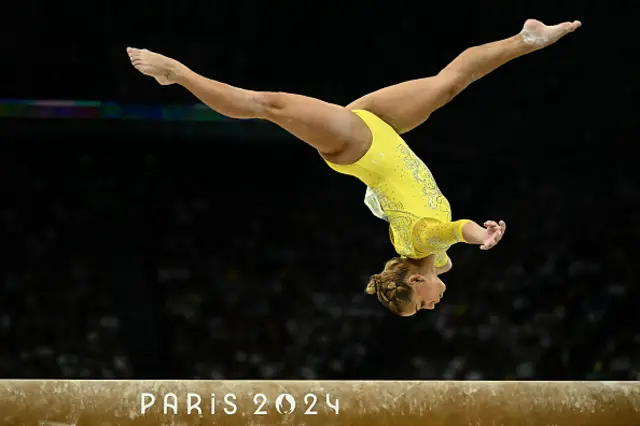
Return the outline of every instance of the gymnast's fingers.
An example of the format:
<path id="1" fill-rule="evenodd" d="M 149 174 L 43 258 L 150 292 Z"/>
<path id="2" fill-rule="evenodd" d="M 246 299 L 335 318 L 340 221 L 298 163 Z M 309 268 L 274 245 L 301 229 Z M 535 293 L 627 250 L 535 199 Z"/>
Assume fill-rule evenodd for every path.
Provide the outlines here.
<path id="1" fill-rule="evenodd" d="M 488 250 L 493 247 L 494 243 L 494 237 L 492 236 L 483 243 L 480 247 L 481 250 Z"/>
<path id="2" fill-rule="evenodd" d="M 484 223 L 484 225 L 485 227 L 490 228 L 497 227 L 498 225 L 495 221 L 489 220 Z"/>

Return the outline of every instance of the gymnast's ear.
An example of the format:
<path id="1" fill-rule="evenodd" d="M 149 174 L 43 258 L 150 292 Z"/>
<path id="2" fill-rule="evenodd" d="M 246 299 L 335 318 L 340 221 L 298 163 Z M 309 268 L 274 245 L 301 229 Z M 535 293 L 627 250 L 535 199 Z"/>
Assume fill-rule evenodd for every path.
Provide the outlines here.
<path id="1" fill-rule="evenodd" d="M 420 274 L 413 274 L 406 279 L 406 283 L 410 286 L 412 286 L 425 282 L 426 280 L 424 276 Z"/>

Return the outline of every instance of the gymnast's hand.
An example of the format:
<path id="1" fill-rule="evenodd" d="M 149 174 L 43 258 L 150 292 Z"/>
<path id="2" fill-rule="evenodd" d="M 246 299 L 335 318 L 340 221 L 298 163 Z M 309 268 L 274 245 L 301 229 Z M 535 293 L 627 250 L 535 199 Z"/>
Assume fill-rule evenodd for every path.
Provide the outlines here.
<path id="1" fill-rule="evenodd" d="M 492 248 L 499 243 L 503 236 L 506 231 L 506 223 L 502 220 L 497 223 L 494 221 L 487 221 L 484 223 L 485 231 L 485 237 L 480 247 L 481 250 L 488 250 Z"/>

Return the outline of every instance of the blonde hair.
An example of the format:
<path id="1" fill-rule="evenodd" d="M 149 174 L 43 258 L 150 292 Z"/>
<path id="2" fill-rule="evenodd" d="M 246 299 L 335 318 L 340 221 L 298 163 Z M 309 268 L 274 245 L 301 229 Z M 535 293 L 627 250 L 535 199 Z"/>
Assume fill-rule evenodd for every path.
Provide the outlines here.
<path id="1" fill-rule="evenodd" d="M 391 311 L 396 314 L 400 315 L 405 312 L 405 308 L 412 298 L 413 290 L 405 281 L 409 270 L 409 266 L 407 260 L 403 258 L 397 257 L 386 262 L 384 269 L 381 274 L 373 274 L 365 290 L 367 294 L 376 295 L 381 303 Z"/>

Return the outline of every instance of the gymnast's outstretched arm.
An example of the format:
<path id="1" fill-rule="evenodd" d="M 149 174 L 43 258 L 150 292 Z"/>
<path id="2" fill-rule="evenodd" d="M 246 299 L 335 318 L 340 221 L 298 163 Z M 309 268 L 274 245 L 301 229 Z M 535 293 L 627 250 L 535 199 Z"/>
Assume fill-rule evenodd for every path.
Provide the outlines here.
<path id="1" fill-rule="evenodd" d="M 365 109 L 377 115 L 389 124 L 400 134 L 407 132 L 426 121 L 430 114 L 450 101 L 472 83 L 513 59 L 551 45 L 567 34 L 574 31 L 582 25 L 579 21 L 567 22 L 553 26 L 547 26 L 537 20 L 528 20 L 519 34 L 506 39 L 470 48 L 464 51 L 436 76 L 408 81 L 373 92 L 351 103 L 346 109 Z"/>

